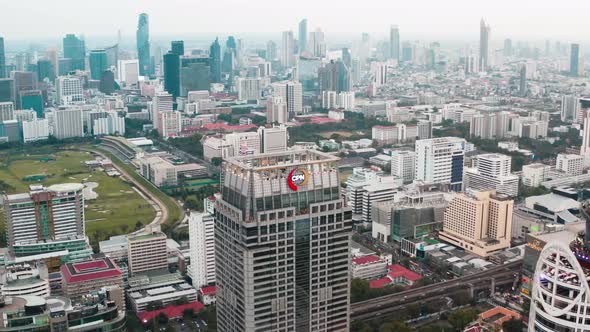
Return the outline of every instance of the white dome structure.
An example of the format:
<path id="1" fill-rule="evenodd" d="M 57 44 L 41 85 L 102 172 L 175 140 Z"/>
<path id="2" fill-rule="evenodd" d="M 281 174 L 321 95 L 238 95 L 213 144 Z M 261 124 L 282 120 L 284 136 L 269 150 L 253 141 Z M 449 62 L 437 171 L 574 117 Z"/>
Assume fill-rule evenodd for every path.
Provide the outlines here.
<path id="1" fill-rule="evenodd" d="M 547 243 L 541 252 L 535 270 L 531 301 L 529 325 L 529 332 L 557 332 L 561 331 L 576 332 L 583 332 L 590 331 L 590 289 L 588 284 L 589 272 L 582 267 L 567 243 L 552 241 Z"/>

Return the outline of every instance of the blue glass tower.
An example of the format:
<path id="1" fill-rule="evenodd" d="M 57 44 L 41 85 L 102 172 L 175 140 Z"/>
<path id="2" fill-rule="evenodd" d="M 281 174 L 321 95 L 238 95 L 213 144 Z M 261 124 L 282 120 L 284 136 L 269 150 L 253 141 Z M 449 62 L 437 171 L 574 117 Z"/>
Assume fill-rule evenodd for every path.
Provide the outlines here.
<path id="1" fill-rule="evenodd" d="M 143 76 L 148 76 L 153 73 L 151 73 L 151 64 L 149 34 L 149 18 L 147 14 L 143 13 L 139 16 L 138 28 L 136 34 L 137 49 L 139 64 L 139 74 Z"/>
<path id="2" fill-rule="evenodd" d="M 210 54 L 209 52 L 210 59 L 211 79 L 213 83 L 217 83 L 221 82 L 221 48 L 218 39 L 217 37 L 210 47 Z"/>

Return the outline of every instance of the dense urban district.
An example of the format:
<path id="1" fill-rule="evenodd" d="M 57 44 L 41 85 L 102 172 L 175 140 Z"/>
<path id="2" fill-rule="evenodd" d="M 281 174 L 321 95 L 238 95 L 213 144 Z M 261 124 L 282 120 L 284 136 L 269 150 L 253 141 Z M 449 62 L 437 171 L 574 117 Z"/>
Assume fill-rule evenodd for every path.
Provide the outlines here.
<path id="1" fill-rule="evenodd" d="M 284 31 L 274 40 L 262 41 L 230 36 L 205 41 L 177 40 L 156 43 L 150 39 L 149 16 L 141 13 L 133 41 L 123 40 L 120 33 L 103 46 L 76 34 L 66 34 L 60 44 L 12 43 L 9 36 L 0 37 L 0 247 L 0 331 L 336 331 L 377 332 L 590 331 L 590 86 L 584 61 L 588 56 L 576 42 L 554 40 L 535 42 L 491 35 L 492 27 L 483 19 L 473 24 L 474 39 L 459 46 L 449 42 L 403 40 L 403 27 L 392 25 L 385 40 L 363 32 L 346 43 L 331 42 L 320 28 L 308 29 L 308 20 L 300 20 L 297 31 Z"/>

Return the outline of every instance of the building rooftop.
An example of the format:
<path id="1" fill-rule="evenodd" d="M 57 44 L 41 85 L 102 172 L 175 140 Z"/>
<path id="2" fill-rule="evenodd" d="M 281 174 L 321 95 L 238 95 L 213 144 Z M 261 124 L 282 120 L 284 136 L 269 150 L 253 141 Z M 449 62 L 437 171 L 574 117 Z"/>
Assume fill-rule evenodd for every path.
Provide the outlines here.
<path id="1" fill-rule="evenodd" d="M 118 277 L 122 277 L 122 273 L 118 266 L 109 258 L 105 256 L 105 258 L 77 263 L 69 263 L 62 265 L 60 269 L 62 273 L 64 280 L 68 283 L 84 282 L 92 280 Z"/>
<path id="2" fill-rule="evenodd" d="M 368 256 L 356 257 L 358 258 L 353 258 L 352 261 L 354 264 L 359 265 L 369 264 L 381 261 L 381 258 L 375 255 L 366 255 Z"/>
<path id="3" fill-rule="evenodd" d="M 215 295 L 216 293 L 216 286 L 208 286 L 207 287 L 203 287 L 198 291 L 203 295 Z"/>
<path id="4" fill-rule="evenodd" d="M 226 159 L 226 163 L 237 166 L 243 169 L 261 170 L 311 164 L 331 162 L 337 162 L 339 158 L 329 154 L 314 150 L 293 150 L 284 152 L 257 154 L 257 155 L 240 156 Z"/>

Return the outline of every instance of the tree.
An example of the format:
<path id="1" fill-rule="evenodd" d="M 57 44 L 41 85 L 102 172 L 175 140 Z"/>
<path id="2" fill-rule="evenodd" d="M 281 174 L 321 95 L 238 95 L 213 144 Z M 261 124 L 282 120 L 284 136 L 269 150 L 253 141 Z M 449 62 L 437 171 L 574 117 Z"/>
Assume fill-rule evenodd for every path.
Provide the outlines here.
<path id="1" fill-rule="evenodd" d="M 167 324 L 169 320 L 167 316 L 163 313 L 162 312 L 157 315 L 156 319 L 158 323 L 158 325 L 165 325 Z"/>
<path id="2" fill-rule="evenodd" d="M 202 202 L 201 202 L 194 196 L 188 196 L 184 203 L 184 208 L 190 210 L 197 211 L 201 209 L 202 207 Z"/>
<path id="3" fill-rule="evenodd" d="M 522 332 L 524 328 L 524 324 L 521 320 L 513 318 L 502 324 L 502 328 L 504 332 Z"/>
<path id="4" fill-rule="evenodd" d="M 411 332 L 412 330 L 408 327 L 407 327 L 405 323 L 400 321 L 392 321 L 381 325 L 378 331 L 381 332 Z"/>
<path id="5" fill-rule="evenodd" d="M 464 309 L 462 310 L 458 310 L 449 315 L 448 321 L 453 327 L 457 331 L 461 331 L 470 323 L 477 317 L 477 312 L 472 309 Z"/>
<path id="6" fill-rule="evenodd" d="M 213 157 L 211 160 L 212 164 L 215 166 L 220 166 L 222 162 L 222 158 L 218 157 Z"/>

